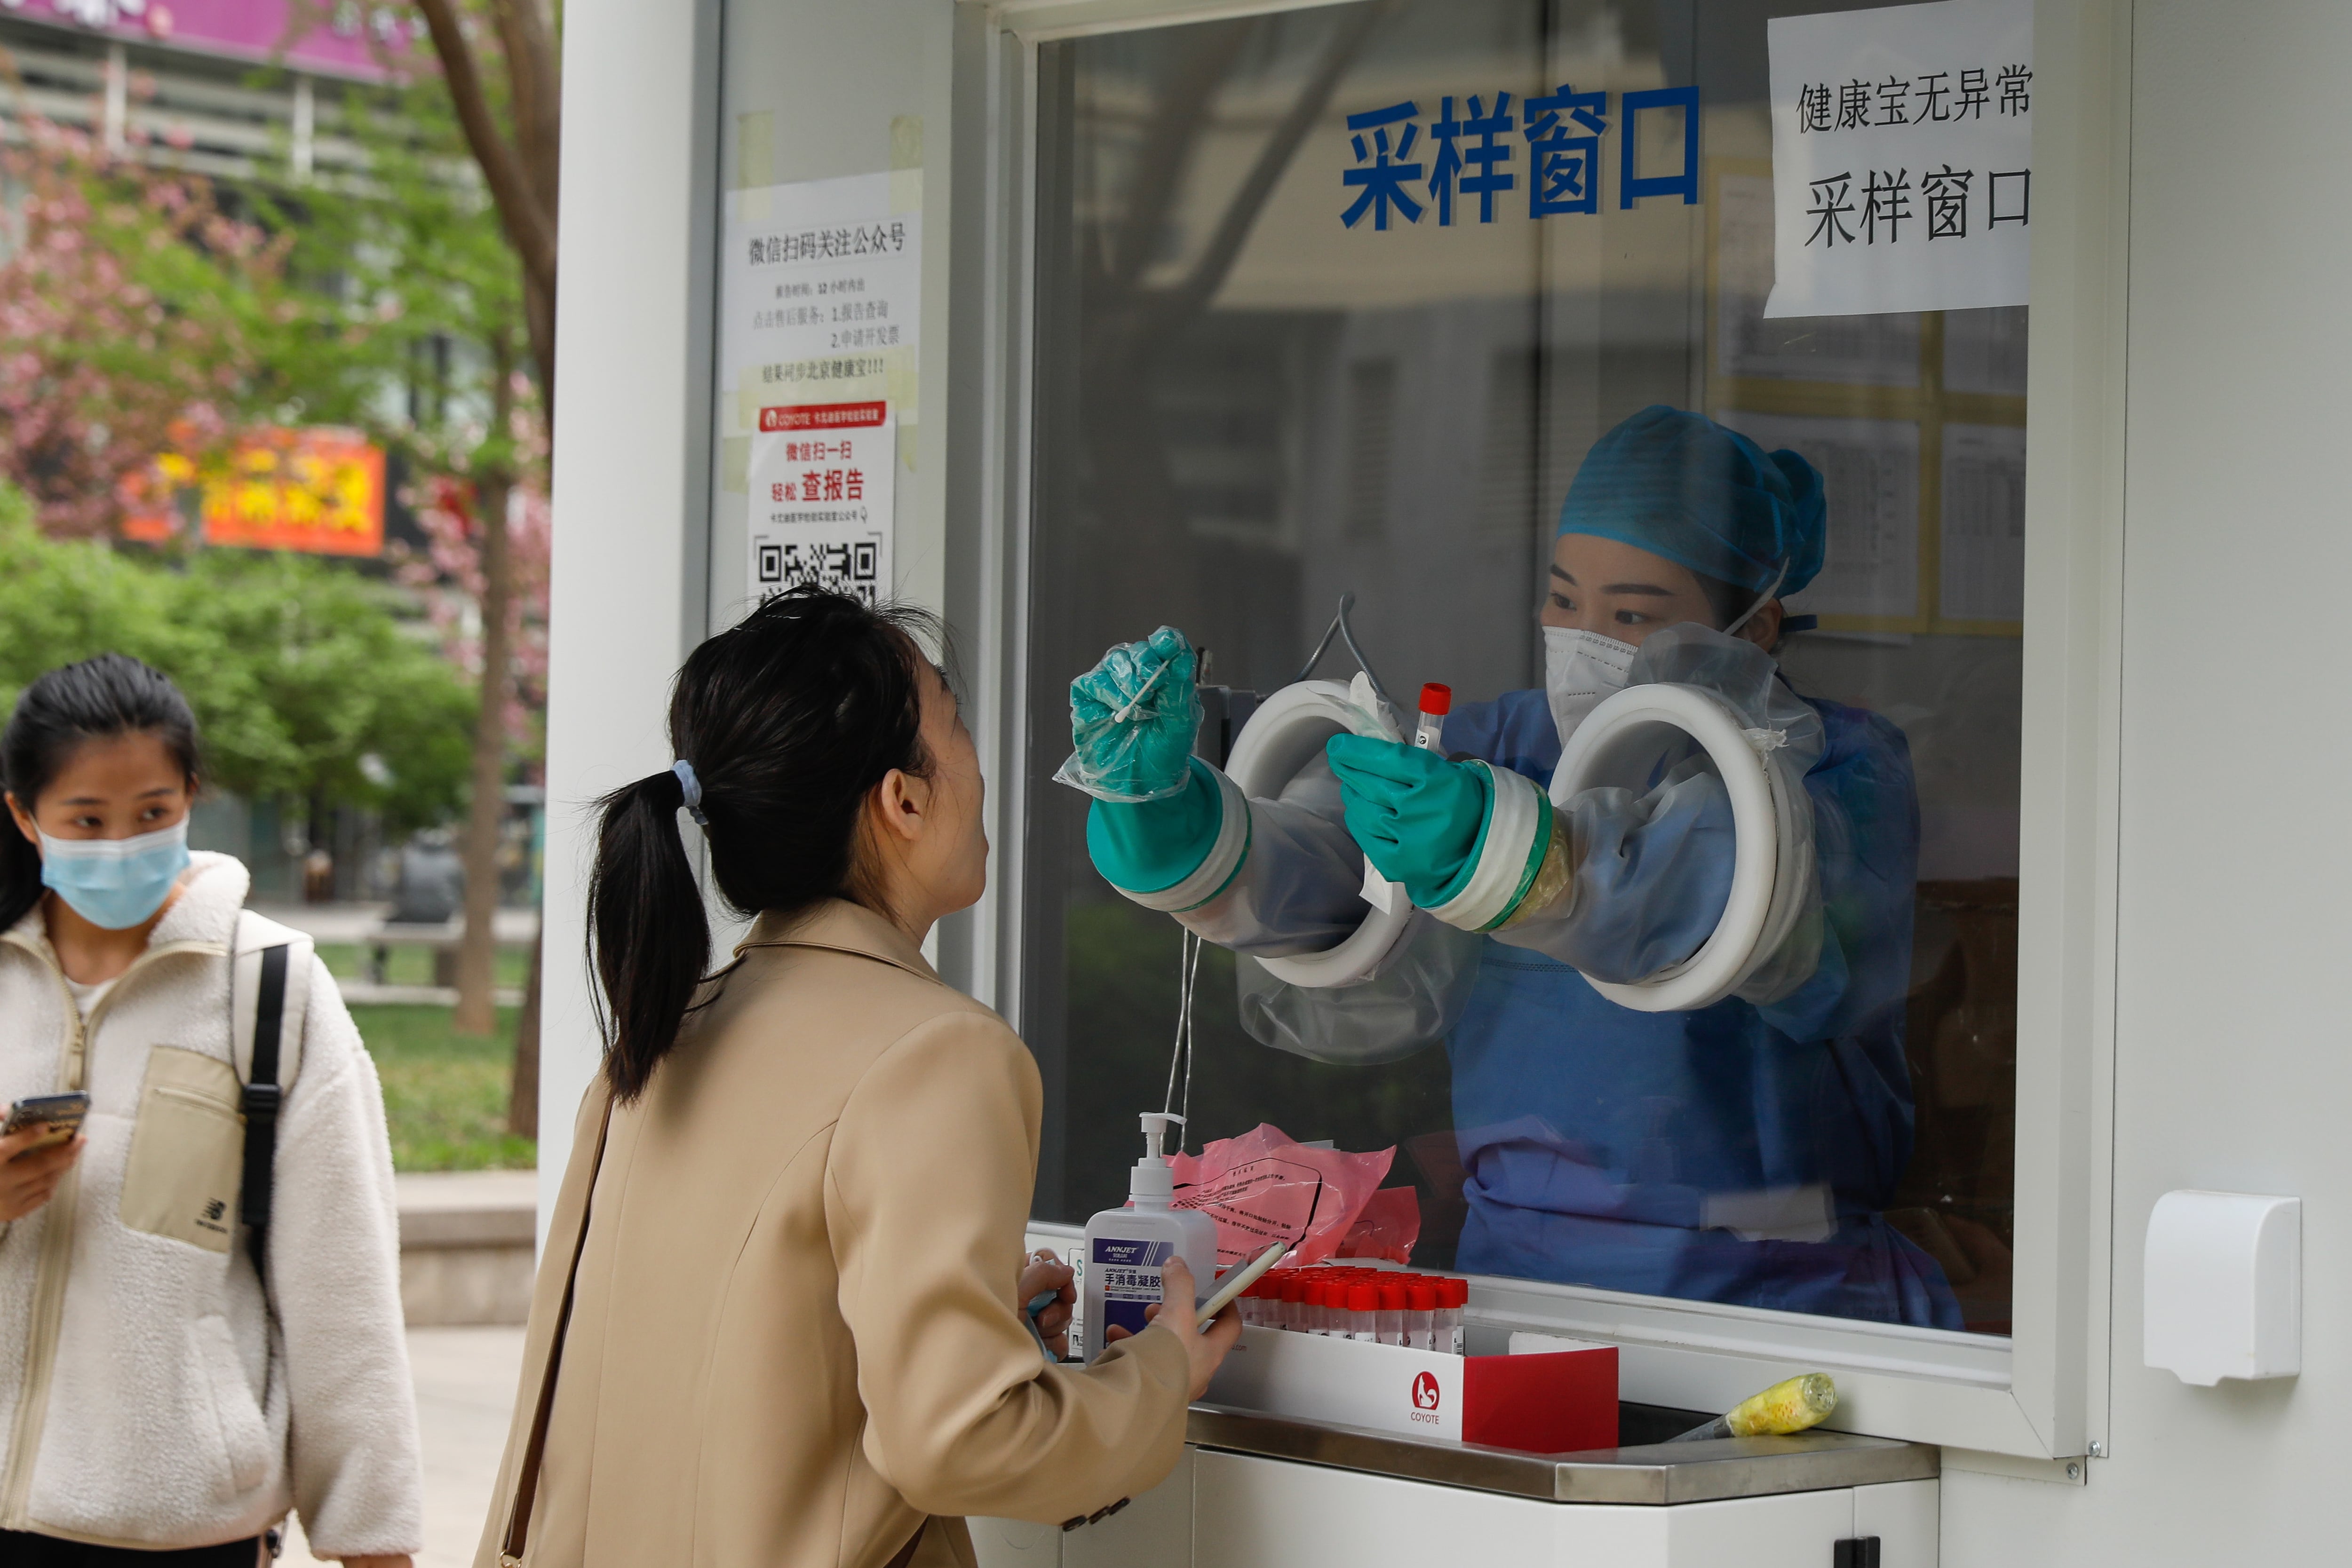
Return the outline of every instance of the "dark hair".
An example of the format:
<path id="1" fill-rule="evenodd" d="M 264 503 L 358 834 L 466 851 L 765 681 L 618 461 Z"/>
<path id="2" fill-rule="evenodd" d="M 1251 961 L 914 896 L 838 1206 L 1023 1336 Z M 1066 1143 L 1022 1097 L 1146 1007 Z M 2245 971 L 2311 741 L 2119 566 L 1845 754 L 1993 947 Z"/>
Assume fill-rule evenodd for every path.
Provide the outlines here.
<path id="1" fill-rule="evenodd" d="M 922 674 L 933 668 L 917 638 L 942 643 L 936 618 L 906 607 L 870 608 L 854 598 L 804 587 L 770 600 L 736 626 L 706 641 L 691 653 L 674 683 L 667 726 L 674 755 L 690 765 L 699 784 L 711 878 L 737 914 L 798 913 L 828 897 L 845 896 L 887 915 L 857 850 L 861 804 L 891 769 L 927 777 L 932 763 L 920 740 Z M 680 776 L 667 768 L 604 796 L 588 902 L 591 960 L 604 988 L 596 1016 L 605 1042 L 604 1072 L 624 1103 L 640 1094 L 675 1040 L 710 960 L 709 927 L 677 820 L 686 797 Z"/>
<path id="2" fill-rule="evenodd" d="M 151 734 L 160 740 L 192 783 L 201 776 L 196 722 L 186 699 L 168 676 L 135 658 L 110 653 L 45 672 L 24 690 L 0 738 L 0 780 L 28 814 L 76 750 L 86 742 L 132 733 Z M 39 901 L 42 888 L 39 850 L 11 823 L 0 834 L 0 931 L 15 925 Z"/>
<path id="3" fill-rule="evenodd" d="M 1758 594 L 1756 591 L 1701 573 L 1694 572 L 1694 576 L 1713 616 L 1716 630 L 1724 630 L 1757 603 Z"/>

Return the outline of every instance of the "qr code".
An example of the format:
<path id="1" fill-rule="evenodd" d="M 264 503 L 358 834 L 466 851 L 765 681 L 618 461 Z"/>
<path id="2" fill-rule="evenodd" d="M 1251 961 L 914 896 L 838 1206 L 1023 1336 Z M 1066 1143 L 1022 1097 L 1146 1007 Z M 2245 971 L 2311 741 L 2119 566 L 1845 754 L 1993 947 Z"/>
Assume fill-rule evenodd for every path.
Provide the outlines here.
<path id="1" fill-rule="evenodd" d="M 860 538 L 815 541 L 761 539 L 756 545 L 756 591 L 761 601 L 804 583 L 855 597 L 870 607 L 877 602 L 880 592 L 881 536 L 874 534 Z"/>

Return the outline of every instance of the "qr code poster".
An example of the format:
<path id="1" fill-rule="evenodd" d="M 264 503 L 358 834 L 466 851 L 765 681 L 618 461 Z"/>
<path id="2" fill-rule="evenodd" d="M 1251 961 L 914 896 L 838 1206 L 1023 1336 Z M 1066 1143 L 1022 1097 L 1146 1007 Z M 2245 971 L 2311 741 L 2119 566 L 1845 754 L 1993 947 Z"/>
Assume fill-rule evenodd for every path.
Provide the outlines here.
<path id="1" fill-rule="evenodd" d="M 856 597 L 870 606 L 877 602 L 885 584 L 882 564 L 887 548 L 883 536 L 878 533 L 851 539 L 756 538 L 753 545 L 755 594 L 759 601 L 804 583 Z"/>
<path id="2" fill-rule="evenodd" d="M 875 603 L 890 591 L 893 483 L 896 465 L 895 417 L 887 401 L 761 407 L 751 444 L 750 465 L 749 567 L 752 599 L 756 603 L 799 584 L 810 582 Z"/>

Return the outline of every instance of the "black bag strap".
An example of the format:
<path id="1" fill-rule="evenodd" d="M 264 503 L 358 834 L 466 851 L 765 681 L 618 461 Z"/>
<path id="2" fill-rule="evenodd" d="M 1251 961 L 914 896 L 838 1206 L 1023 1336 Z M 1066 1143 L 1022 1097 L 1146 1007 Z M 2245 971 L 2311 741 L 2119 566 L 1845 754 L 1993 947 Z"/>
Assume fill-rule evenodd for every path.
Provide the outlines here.
<path id="1" fill-rule="evenodd" d="M 266 1274 L 267 1233 L 271 1215 L 277 1124 L 283 1096 L 278 1075 L 289 952 L 288 944 L 276 944 L 261 949 L 249 1077 L 243 1088 L 241 1104 L 245 1119 L 240 1216 L 247 1227 L 250 1250 L 257 1272 Z"/>

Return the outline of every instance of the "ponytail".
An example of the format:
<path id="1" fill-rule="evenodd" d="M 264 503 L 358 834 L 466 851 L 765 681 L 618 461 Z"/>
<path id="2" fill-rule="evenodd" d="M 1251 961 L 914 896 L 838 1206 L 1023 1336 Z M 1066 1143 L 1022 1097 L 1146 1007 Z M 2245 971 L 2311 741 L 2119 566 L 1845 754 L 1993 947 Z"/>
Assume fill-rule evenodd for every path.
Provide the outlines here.
<path id="1" fill-rule="evenodd" d="M 937 621 L 916 610 L 869 607 L 848 597 L 805 587 L 779 596 L 693 651 L 674 684 L 667 730 L 678 764 L 604 796 L 588 902 L 590 959 L 603 988 L 596 1013 L 605 1046 L 604 1073 L 624 1103 L 640 1095 L 676 1040 L 710 963 L 710 927 L 682 837 L 681 809 L 704 825 L 711 881 L 736 914 L 791 916 L 835 896 L 879 907 L 858 844 L 865 798 L 891 769 L 927 777 L 932 766 L 919 736 L 923 673 L 930 667 L 921 643 L 940 641 Z"/>
<path id="2" fill-rule="evenodd" d="M 587 915 L 595 969 L 611 1012 L 598 1016 L 607 1045 L 605 1069 L 616 1096 L 626 1102 L 640 1093 L 668 1043 L 646 1051 L 644 1042 L 673 1040 L 709 964 L 710 934 L 703 899 L 684 850 L 676 816 L 683 800 L 678 776 L 666 769 L 604 797 L 597 855 L 588 895 Z"/>

